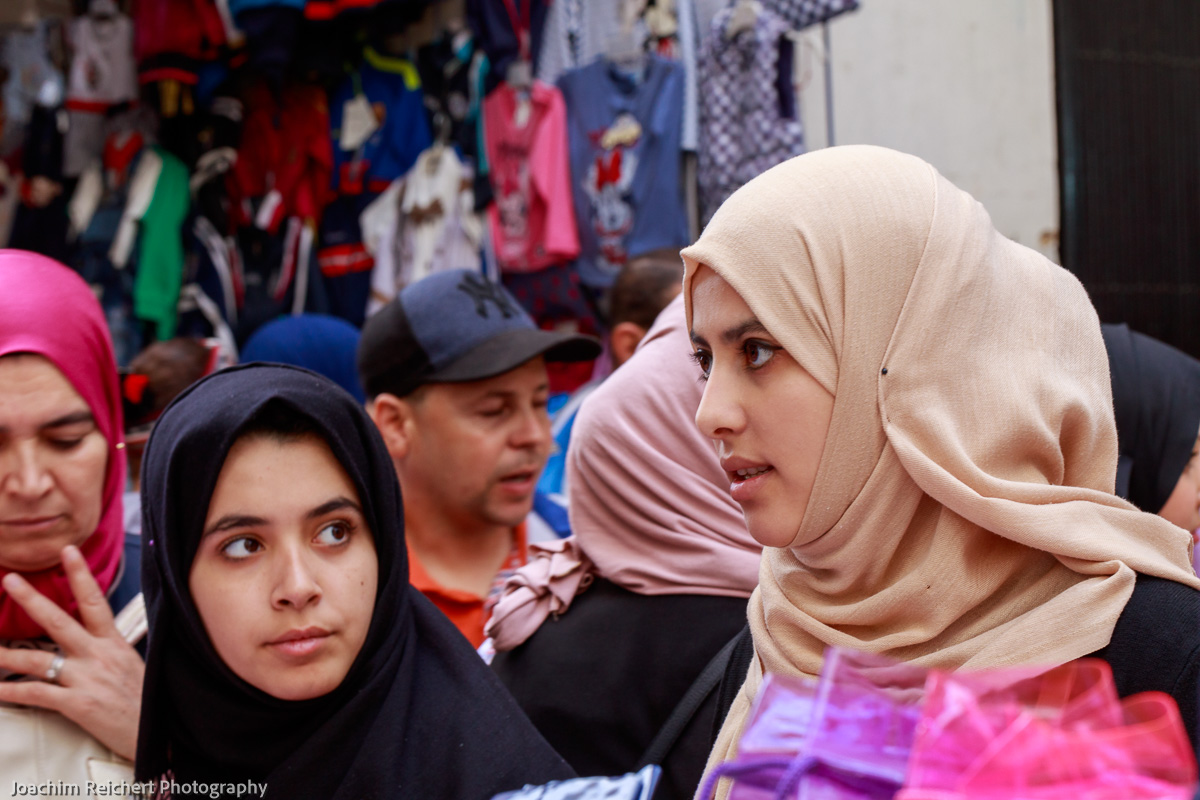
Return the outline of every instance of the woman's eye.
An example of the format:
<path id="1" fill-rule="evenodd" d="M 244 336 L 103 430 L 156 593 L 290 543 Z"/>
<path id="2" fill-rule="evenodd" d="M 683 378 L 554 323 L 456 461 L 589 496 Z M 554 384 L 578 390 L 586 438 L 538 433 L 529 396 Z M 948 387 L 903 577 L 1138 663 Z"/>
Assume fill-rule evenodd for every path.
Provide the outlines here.
<path id="1" fill-rule="evenodd" d="M 774 355 L 777 348 L 755 340 L 749 340 L 743 346 L 743 350 L 746 358 L 747 366 L 752 369 L 757 369 L 763 367 Z"/>
<path id="2" fill-rule="evenodd" d="M 316 537 L 316 541 L 324 545 L 340 545 L 347 541 L 351 533 L 351 528 L 347 524 L 340 522 L 336 522 L 327 525 L 321 528 Z"/>
<path id="3" fill-rule="evenodd" d="M 79 446 L 83 442 L 83 437 L 79 438 L 69 439 L 50 439 L 51 446 L 58 450 L 67 451 L 71 450 Z"/>
<path id="4" fill-rule="evenodd" d="M 704 379 L 708 379 L 712 366 L 712 358 L 710 353 L 702 350 L 697 350 L 692 352 L 692 358 L 699 367 Z"/>
<path id="5" fill-rule="evenodd" d="M 221 549 L 222 554 L 229 558 L 236 559 L 244 559 L 262 550 L 262 543 L 255 539 L 250 537 L 239 537 L 226 543 Z"/>

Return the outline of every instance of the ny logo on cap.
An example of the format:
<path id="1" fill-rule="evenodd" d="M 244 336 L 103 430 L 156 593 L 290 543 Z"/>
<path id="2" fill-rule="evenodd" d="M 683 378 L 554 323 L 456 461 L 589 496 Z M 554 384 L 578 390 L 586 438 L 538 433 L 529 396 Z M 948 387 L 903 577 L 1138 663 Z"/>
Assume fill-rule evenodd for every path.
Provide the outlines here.
<path id="1" fill-rule="evenodd" d="M 499 286 L 475 274 L 467 274 L 456 287 L 467 294 L 475 303 L 475 310 L 478 316 L 485 318 L 489 316 L 487 305 L 488 301 L 493 302 L 504 318 L 511 318 L 517 313 L 508 298 L 503 292 Z"/>

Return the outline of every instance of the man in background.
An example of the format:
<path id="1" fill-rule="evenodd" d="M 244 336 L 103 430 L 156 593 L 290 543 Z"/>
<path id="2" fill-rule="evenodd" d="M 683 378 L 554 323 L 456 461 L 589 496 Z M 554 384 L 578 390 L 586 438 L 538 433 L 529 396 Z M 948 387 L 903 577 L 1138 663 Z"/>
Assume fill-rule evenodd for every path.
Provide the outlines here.
<path id="1" fill-rule="evenodd" d="M 380 431 L 397 471 L 402 491 L 411 582 L 442 610 L 476 648 L 483 642 L 483 625 L 507 575 L 526 562 L 527 518 L 532 508 L 535 488 L 551 450 L 546 363 L 591 360 L 600 353 L 599 341 L 574 334 L 540 330 L 505 289 L 468 270 L 435 273 L 409 286 L 365 323 L 357 354 L 358 370 L 368 399 L 367 410 Z"/>

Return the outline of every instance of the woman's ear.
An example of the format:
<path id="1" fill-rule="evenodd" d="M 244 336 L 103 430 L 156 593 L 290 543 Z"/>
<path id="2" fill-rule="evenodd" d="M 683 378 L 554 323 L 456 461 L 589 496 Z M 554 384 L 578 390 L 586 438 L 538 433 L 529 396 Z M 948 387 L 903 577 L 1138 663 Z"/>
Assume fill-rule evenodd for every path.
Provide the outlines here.
<path id="1" fill-rule="evenodd" d="M 610 335 L 610 343 L 614 366 L 619 366 L 630 358 L 640 342 L 645 337 L 647 330 L 641 326 L 631 321 L 623 321 L 614 326 Z"/>
<path id="2" fill-rule="evenodd" d="M 367 412 L 380 432 L 386 447 L 394 462 L 402 461 L 410 448 L 413 429 L 413 412 L 410 404 L 403 399 L 387 393 L 382 393 L 371 400 L 367 405 Z"/>

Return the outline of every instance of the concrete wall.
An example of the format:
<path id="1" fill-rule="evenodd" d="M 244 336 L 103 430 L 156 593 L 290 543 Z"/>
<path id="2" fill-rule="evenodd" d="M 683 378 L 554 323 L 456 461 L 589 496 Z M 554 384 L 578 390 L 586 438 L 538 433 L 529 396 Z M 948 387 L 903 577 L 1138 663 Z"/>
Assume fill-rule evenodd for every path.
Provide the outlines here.
<path id="1" fill-rule="evenodd" d="M 861 9 L 829 22 L 834 139 L 837 144 L 866 143 L 882 145 L 919 155 L 984 204 L 1000 232 L 1057 260 L 1058 182 L 1051 0 L 863 0 Z M 802 33 L 797 66 L 803 73 L 801 104 L 810 150 L 827 144 L 822 34 L 819 26 Z"/>

